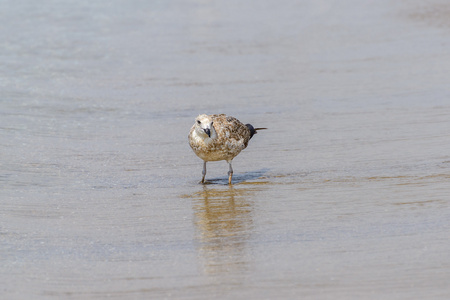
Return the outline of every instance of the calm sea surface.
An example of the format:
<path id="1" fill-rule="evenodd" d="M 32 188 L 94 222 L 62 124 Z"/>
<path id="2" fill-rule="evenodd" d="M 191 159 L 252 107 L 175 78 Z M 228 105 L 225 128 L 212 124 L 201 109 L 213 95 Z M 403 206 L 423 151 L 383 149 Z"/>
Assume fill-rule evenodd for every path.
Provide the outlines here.
<path id="1" fill-rule="evenodd" d="M 421 1 L 295 0 L 213 1 L 202 0 L 172 1 L 16 1 L 8 0 L 0 2 L 0 294 L 3 299 L 450 299 L 450 5 L 440 0 Z M 208 163 L 207 185 L 200 185 L 202 161 L 192 153 L 186 138 L 195 117 L 202 113 L 225 113 L 258 127 L 270 128 L 255 135 L 247 149 L 234 159 L 234 186 L 228 186 L 226 162 Z"/>

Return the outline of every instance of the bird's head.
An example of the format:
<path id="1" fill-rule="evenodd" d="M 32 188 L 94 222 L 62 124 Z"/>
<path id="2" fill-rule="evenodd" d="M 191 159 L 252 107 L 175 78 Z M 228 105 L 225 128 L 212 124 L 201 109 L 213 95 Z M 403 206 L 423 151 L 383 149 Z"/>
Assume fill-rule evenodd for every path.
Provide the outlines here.
<path id="1" fill-rule="evenodd" d="M 204 138 L 208 137 L 209 138 L 214 138 L 215 134 L 215 130 L 214 130 L 212 118 L 205 114 L 203 114 L 198 116 L 195 120 L 195 129 L 198 135 Z"/>

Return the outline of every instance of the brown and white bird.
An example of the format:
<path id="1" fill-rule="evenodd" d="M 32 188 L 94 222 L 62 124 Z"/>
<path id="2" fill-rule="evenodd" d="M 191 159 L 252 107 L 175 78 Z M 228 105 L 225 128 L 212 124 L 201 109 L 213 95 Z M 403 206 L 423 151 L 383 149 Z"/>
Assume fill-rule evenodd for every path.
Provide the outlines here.
<path id="1" fill-rule="evenodd" d="M 255 128 L 250 124 L 244 124 L 235 118 L 224 114 L 218 114 L 210 115 L 202 114 L 197 117 L 194 124 L 191 129 L 188 137 L 190 145 L 196 155 L 204 161 L 201 184 L 205 182 L 206 168 L 207 161 L 215 161 L 226 160 L 229 165 L 228 180 L 231 185 L 233 172 L 231 162 L 241 151 L 247 147 L 249 141 L 258 130 L 267 129 L 265 128 Z"/>

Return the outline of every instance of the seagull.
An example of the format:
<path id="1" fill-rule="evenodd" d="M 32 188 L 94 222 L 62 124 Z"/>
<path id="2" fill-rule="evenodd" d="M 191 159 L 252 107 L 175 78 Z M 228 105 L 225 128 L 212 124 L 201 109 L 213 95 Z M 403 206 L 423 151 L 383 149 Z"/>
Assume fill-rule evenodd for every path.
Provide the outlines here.
<path id="1" fill-rule="evenodd" d="M 247 147 L 249 141 L 258 130 L 266 129 L 268 128 L 255 128 L 250 124 L 244 124 L 234 117 L 223 114 L 215 114 L 211 115 L 201 114 L 195 120 L 195 122 L 191 129 L 188 137 L 190 146 L 196 155 L 204 161 L 203 166 L 202 178 L 201 183 L 205 183 L 206 167 L 207 161 L 216 161 L 225 160 L 229 165 L 228 177 L 228 182 L 231 186 L 233 171 L 231 162 L 241 151 Z"/>

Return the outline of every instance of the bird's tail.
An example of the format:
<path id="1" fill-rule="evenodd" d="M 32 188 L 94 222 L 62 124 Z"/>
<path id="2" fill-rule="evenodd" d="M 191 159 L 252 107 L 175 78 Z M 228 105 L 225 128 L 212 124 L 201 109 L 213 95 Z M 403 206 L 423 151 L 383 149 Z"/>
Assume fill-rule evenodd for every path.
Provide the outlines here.
<path id="1" fill-rule="evenodd" d="M 252 138 L 254 134 L 256 134 L 258 130 L 264 130 L 268 128 L 255 128 L 250 124 L 246 124 L 247 127 L 250 131 L 250 138 Z"/>

